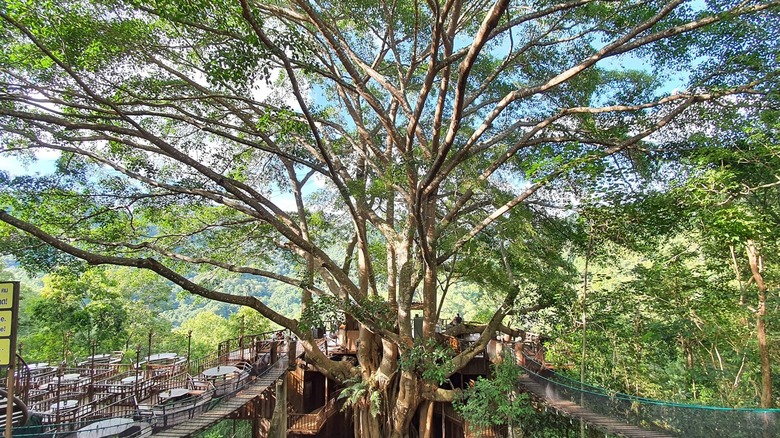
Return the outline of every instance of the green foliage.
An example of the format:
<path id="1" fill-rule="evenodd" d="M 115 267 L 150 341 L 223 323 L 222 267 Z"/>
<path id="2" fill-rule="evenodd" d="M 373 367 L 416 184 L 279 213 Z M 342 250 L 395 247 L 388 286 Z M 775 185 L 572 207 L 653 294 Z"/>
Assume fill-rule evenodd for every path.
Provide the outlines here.
<path id="1" fill-rule="evenodd" d="M 227 323 L 227 319 L 220 316 L 211 311 L 205 310 L 197 313 L 194 317 L 189 319 L 177 329 L 180 330 L 193 330 L 193 334 L 197 333 L 197 336 L 204 341 L 204 344 L 219 342 L 230 337 L 230 332 Z"/>
<path id="2" fill-rule="evenodd" d="M 387 330 L 393 330 L 394 326 L 395 311 L 386 300 L 378 296 L 369 296 L 355 304 L 349 306 L 346 310 L 358 320 L 369 320 L 377 324 L 378 326 Z"/>
<path id="3" fill-rule="evenodd" d="M 252 435 L 252 430 L 253 422 L 250 420 L 224 420 L 219 422 L 200 434 L 196 435 L 199 438 L 218 438 L 241 437 L 247 437 Z"/>
<path id="4" fill-rule="evenodd" d="M 766 2 L 498 2 L 495 9 L 471 0 L 443 8 L 439 2 L 238 2 L 226 0 L 6 0 L 0 13 L 0 156 L 34 165 L 40 151 L 59 153 L 52 169 L 39 172 L 37 167 L 0 173 L 0 249 L 32 271 L 58 274 L 41 295 L 29 299 L 26 330 L 31 343 L 60 347 L 69 328 L 74 350 L 94 340 L 104 348 L 140 346 L 150 331 L 161 345 L 178 342 L 192 328 L 198 350 L 236 333 L 236 297 L 254 296 L 263 302 L 262 312 L 298 332 L 336 324 L 351 316 L 399 335 L 386 340 L 407 348 L 408 304 L 422 299 L 430 327 L 437 312 L 461 312 L 485 322 L 499 311 L 512 314 L 512 325 L 559 331 L 558 357 L 574 358 L 581 306 L 592 306 L 596 361 L 604 370 L 600 378 L 650 393 L 663 372 L 674 372 L 676 392 L 711 396 L 743 356 L 748 374 L 753 363 L 742 304 L 727 273 L 727 250 L 749 239 L 758 241 L 767 263 L 766 279 L 777 282 L 777 170 L 778 8 Z M 452 354 L 426 340 L 401 354 L 401 367 L 432 383 L 443 381 Z M 576 295 L 580 280 L 573 260 L 585 252 L 596 269 L 592 302 Z M 127 264 L 152 270 L 167 280 L 155 281 L 127 270 L 98 274 L 86 265 Z M 296 320 L 299 293 L 306 287 L 320 295 Z M 728 348 L 730 357 L 715 371 L 708 360 Z M 261 330 L 265 322 L 242 310 L 244 323 Z M 367 387 L 354 393 L 373 406 L 379 399 Z M 693 365 L 679 357 L 692 353 Z M 182 297 L 187 291 L 207 298 Z M 225 303 L 203 304 L 210 297 Z"/>
<path id="5" fill-rule="evenodd" d="M 749 384 L 732 385 L 741 366 L 754 366 L 742 363 L 745 350 L 750 343 L 751 330 L 744 322 L 750 318 L 749 310 L 739 306 L 739 294 L 727 265 L 720 265 L 703 255 L 700 236 L 683 234 L 676 236 L 650 253 L 639 253 L 606 245 L 597 250 L 611 256 L 590 261 L 589 289 L 586 303 L 587 321 L 586 381 L 606 388 L 651 398 L 723 405 L 739 405 L 751 388 Z M 567 318 L 571 325 L 555 336 L 555 341 L 548 346 L 547 358 L 563 369 L 571 368 L 572 378 L 579 378 L 579 357 L 581 353 L 582 327 L 573 323 L 580 318 L 582 302 L 573 302 Z"/>
<path id="6" fill-rule="evenodd" d="M 412 348 L 401 352 L 399 360 L 399 365 L 402 370 L 415 372 L 426 381 L 438 384 L 444 383 L 453 370 L 451 359 L 454 354 L 454 352 L 449 344 L 443 345 L 430 338 L 429 340 L 421 342 L 416 342 Z"/>
<path id="7" fill-rule="evenodd" d="M 217 344 L 224 341 L 238 336 L 232 331 L 228 320 L 210 311 L 205 310 L 196 314 L 191 318 L 187 320 L 179 327 L 174 330 L 181 336 L 186 336 L 191 330 L 192 334 L 192 357 L 202 357 L 213 353 Z"/>
<path id="8" fill-rule="evenodd" d="M 454 403 L 455 409 L 466 421 L 472 429 L 488 428 L 495 425 L 522 424 L 525 418 L 533 414 L 529 401 L 529 396 L 525 393 L 520 393 L 517 386 L 516 380 L 522 369 L 515 363 L 512 355 L 508 353 L 501 361 L 491 366 L 492 373 L 490 378 L 478 377 L 476 381 L 461 393 L 460 397 Z"/>
<path id="9" fill-rule="evenodd" d="M 393 329 L 394 311 L 386 300 L 377 296 L 369 296 L 357 303 L 328 296 L 318 296 L 304 310 L 300 320 L 299 327 L 305 331 L 321 327 L 336 327 L 344 321 L 344 314 L 348 313 L 358 320 L 370 320 L 379 326 L 389 330 Z"/>
<path id="10" fill-rule="evenodd" d="M 245 307 L 240 307 L 237 312 L 230 314 L 227 321 L 228 329 L 230 333 L 230 338 L 238 338 L 242 333 L 246 335 L 264 333 L 271 330 L 270 321 L 253 309 Z"/>
<path id="11" fill-rule="evenodd" d="M 25 359 L 29 362 L 60 362 L 65 356 L 70 361 L 88 356 L 92 353 L 92 343 L 98 352 L 123 351 L 133 358 L 139 345 L 144 356 L 148 347 L 148 335 L 152 332 L 152 348 L 154 352 L 172 351 L 185 354 L 187 346 L 187 332 L 193 329 L 193 358 L 213 353 L 216 344 L 227 339 L 239 338 L 242 328 L 245 335 L 270 331 L 270 322 L 252 309 L 244 308 L 219 316 L 207 310 L 184 317 L 178 329 L 160 313 L 165 309 L 174 307 L 172 287 L 157 277 L 139 273 L 129 276 L 127 268 L 92 268 L 80 274 L 62 270 L 43 277 L 43 286 L 40 291 L 27 280 L 22 290 L 22 300 L 19 339 Z"/>
<path id="12" fill-rule="evenodd" d="M 99 271 L 88 271 L 79 277 L 65 270 L 44 277 L 44 286 L 39 296 L 31 299 L 24 310 L 28 317 L 20 329 L 23 334 L 19 341 L 25 345 L 27 360 L 46 360 L 65 357 L 69 360 L 91 354 L 92 342 L 101 351 L 122 350 L 127 333 L 128 313 L 122 304 L 121 297 L 103 282 L 104 278 Z"/>
<path id="13" fill-rule="evenodd" d="M 572 247 L 576 254 L 589 254 L 589 290 L 584 304 L 587 315 L 586 381 L 617 390 L 653 398 L 729 406 L 754 406 L 761 378 L 757 344 L 755 338 L 755 293 L 745 255 L 745 244 L 751 240 L 759 246 L 763 259 L 763 277 L 772 285 L 778 280 L 778 217 L 777 188 L 778 128 L 775 110 L 743 104 L 708 107 L 697 126 L 683 125 L 677 134 L 680 141 L 662 152 L 675 160 L 642 176 L 649 184 L 632 184 L 632 191 L 595 188 L 594 203 L 581 210 L 579 243 Z M 583 328 L 579 324 L 583 307 L 582 294 L 558 325 L 559 332 L 548 350 L 548 358 L 575 374 L 578 370 Z M 768 305 L 769 339 L 777 338 L 770 329 L 778 317 L 776 303 Z M 770 344 L 769 353 L 772 363 L 780 358 L 780 352 Z"/>
<path id="14" fill-rule="evenodd" d="M 356 409 L 362 407 L 368 407 L 370 415 L 375 417 L 381 412 L 382 404 L 382 395 L 375 386 L 359 377 L 345 381 L 345 386 L 337 397 L 345 400 L 342 410 L 351 408 Z"/>
<path id="15" fill-rule="evenodd" d="M 338 326 L 343 320 L 342 305 L 341 300 L 329 297 L 316 297 L 303 311 L 300 319 L 299 326 L 303 332 L 308 332 L 316 328 Z"/>
<path id="16" fill-rule="evenodd" d="M 459 313 L 464 321 L 487 322 L 494 311 L 494 302 L 489 298 L 490 294 L 486 292 L 484 288 L 472 283 L 459 282 L 451 285 L 447 292 L 447 297 L 440 313 L 444 319 Z"/>

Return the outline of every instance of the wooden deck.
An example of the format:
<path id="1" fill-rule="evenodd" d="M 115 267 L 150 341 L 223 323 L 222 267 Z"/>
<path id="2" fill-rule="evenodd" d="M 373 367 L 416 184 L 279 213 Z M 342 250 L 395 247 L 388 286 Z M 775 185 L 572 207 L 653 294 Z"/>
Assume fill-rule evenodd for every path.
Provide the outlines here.
<path id="1" fill-rule="evenodd" d="M 571 418 L 580 419 L 597 429 L 601 430 L 608 433 L 628 438 L 674 438 L 674 436 L 660 432 L 646 430 L 609 417 L 597 414 L 571 401 L 549 397 L 546 390 L 545 386 L 534 381 L 529 376 L 524 374 L 519 377 L 519 383 L 534 396 L 542 401 L 548 406 Z"/>
<path id="2" fill-rule="evenodd" d="M 283 356 L 269 371 L 255 380 L 242 390 L 230 398 L 222 401 L 219 405 L 188 422 L 166 430 L 153 434 L 152 437 L 165 438 L 173 438 L 190 437 L 208 428 L 241 408 L 255 398 L 259 396 L 277 381 L 286 372 L 288 362 L 286 356 Z"/>

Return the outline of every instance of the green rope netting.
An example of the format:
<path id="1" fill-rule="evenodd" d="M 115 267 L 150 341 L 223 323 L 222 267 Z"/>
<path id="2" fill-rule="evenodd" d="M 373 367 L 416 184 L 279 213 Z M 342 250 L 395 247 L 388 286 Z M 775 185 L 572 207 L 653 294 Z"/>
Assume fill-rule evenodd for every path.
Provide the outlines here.
<path id="1" fill-rule="evenodd" d="M 621 420 L 644 429 L 660 431 L 672 435 L 688 438 L 701 438 L 731 437 L 735 438 L 780 437 L 780 409 L 766 409 L 732 408 L 676 403 L 650 399 L 610 391 L 591 385 L 585 384 L 545 369 L 536 372 L 526 367 L 524 368 L 531 379 L 544 388 L 545 392 L 544 397 L 550 400 L 567 400 L 577 404 L 591 412 L 615 420 Z"/>

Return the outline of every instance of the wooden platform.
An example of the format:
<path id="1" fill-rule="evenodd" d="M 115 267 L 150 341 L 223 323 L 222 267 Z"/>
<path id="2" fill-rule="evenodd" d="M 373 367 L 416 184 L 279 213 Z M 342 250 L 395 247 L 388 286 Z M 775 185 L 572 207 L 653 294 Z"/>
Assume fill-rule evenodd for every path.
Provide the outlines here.
<path id="1" fill-rule="evenodd" d="M 222 401 L 219 405 L 188 422 L 166 430 L 153 434 L 152 437 L 167 438 L 174 438 L 189 437 L 205 430 L 221 420 L 225 418 L 245 405 L 255 398 L 261 395 L 265 390 L 276 382 L 287 371 L 287 359 L 285 355 L 265 374 L 256 379 L 245 388 L 230 398 Z"/>
<path id="2" fill-rule="evenodd" d="M 608 417 L 593 412 L 575 403 L 568 400 L 558 399 L 552 399 L 546 395 L 546 388 L 542 385 L 533 381 L 528 375 L 524 374 L 518 378 L 519 383 L 533 395 L 541 400 L 550 407 L 571 418 L 580 419 L 592 426 L 605 432 L 627 438 L 675 438 L 667 433 L 646 430 L 636 426 Z"/>

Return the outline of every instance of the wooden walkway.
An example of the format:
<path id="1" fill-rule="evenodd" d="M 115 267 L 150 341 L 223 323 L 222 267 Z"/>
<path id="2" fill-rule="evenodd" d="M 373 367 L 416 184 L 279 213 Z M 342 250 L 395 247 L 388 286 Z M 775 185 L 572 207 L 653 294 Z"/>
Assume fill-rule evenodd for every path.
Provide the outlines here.
<path id="1" fill-rule="evenodd" d="M 161 431 L 152 435 L 152 437 L 165 438 L 175 438 L 190 437 L 198 433 L 203 431 L 239 409 L 248 403 L 253 399 L 259 396 L 269 387 L 274 384 L 286 372 L 288 362 L 286 354 L 280 360 L 275 363 L 269 371 L 258 378 L 231 398 L 224 400 L 218 405 L 212 409 L 187 422 L 166 430 Z"/>
<path id="2" fill-rule="evenodd" d="M 590 425 L 605 432 L 627 438 L 674 438 L 674 436 L 669 434 L 655 431 L 649 431 L 621 421 L 595 413 L 571 401 L 557 398 L 551 398 L 547 393 L 545 386 L 534 381 L 526 373 L 519 377 L 519 383 L 533 395 L 543 401 L 550 407 L 571 418 L 581 419 Z"/>

